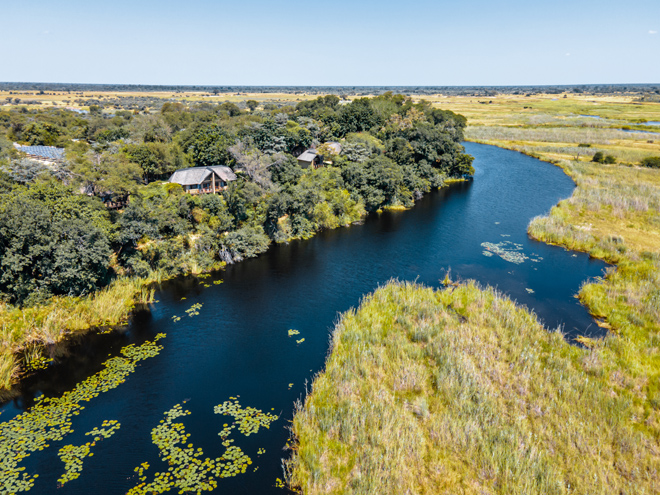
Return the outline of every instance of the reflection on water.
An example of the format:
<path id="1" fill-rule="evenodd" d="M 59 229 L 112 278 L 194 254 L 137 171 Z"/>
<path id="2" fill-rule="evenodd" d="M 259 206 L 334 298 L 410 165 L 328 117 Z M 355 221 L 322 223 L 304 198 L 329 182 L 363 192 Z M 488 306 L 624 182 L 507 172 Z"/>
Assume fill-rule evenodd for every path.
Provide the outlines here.
<path id="1" fill-rule="evenodd" d="M 69 357 L 24 381 L 20 397 L 4 405 L 0 419 L 6 421 L 31 404 L 39 394 L 58 396 L 101 368 L 101 363 L 126 344 L 143 342 L 162 332 L 167 334 L 161 354 L 141 363 L 126 382 L 94 399 L 73 422 L 74 432 L 63 441 L 75 445 L 85 444 L 84 434 L 108 418 L 121 422 L 121 429 L 95 449 L 95 456 L 85 460 L 83 475 L 63 486 L 57 493 L 123 494 L 135 485 L 134 468 L 144 462 L 162 469 L 158 448 L 151 442 L 151 432 L 175 405 L 183 403 L 190 414 L 181 419 L 192 444 L 211 459 L 225 452 L 214 407 L 234 396 L 258 410 L 271 411 L 282 419 L 258 434 L 240 439 L 239 448 L 256 464 L 243 476 L 219 480 L 215 493 L 283 493 L 273 485 L 282 477 L 281 460 L 288 435 L 286 426 L 292 415 L 294 401 L 304 394 L 306 384 L 322 367 L 328 348 L 329 333 L 340 313 L 359 304 L 361 297 L 394 277 L 438 287 L 449 268 L 453 278 L 472 279 L 494 286 L 535 311 L 549 328 L 561 326 L 568 336 L 603 334 L 574 296 L 585 279 L 600 275 L 605 265 L 586 256 L 529 240 L 525 230 L 530 220 L 572 193 L 574 184 L 559 168 L 511 151 L 469 143 L 466 150 L 475 156 L 475 181 L 459 183 L 423 198 L 412 210 L 372 215 L 361 225 L 323 232 L 313 239 L 275 246 L 263 256 L 230 267 L 202 281 L 188 276 L 164 283 L 151 312 L 139 315 L 123 332 L 80 339 L 68 348 Z M 51 494 L 65 469 L 56 454 L 62 444 L 55 443 L 24 462 L 29 472 L 40 474 L 31 493 Z M 290 329 L 300 332 L 289 337 Z"/>

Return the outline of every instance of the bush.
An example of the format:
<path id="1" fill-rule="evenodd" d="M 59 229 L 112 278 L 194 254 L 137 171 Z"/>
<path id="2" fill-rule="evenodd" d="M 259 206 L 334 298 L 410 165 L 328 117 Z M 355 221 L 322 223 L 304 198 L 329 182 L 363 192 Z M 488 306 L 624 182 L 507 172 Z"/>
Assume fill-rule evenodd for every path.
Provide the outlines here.
<path id="1" fill-rule="evenodd" d="M 241 261 L 246 258 L 256 257 L 257 255 L 266 251 L 270 243 L 270 239 L 265 233 L 261 226 L 254 227 L 250 226 L 245 226 L 235 231 L 227 233 L 222 240 L 223 248 L 221 255 L 224 261 L 229 263 Z"/>
<path id="2" fill-rule="evenodd" d="M 647 157 L 645 158 L 641 161 L 641 165 L 646 167 L 653 168 L 660 168 L 660 156 L 655 156 L 653 157 Z"/>
<path id="3" fill-rule="evenodd" d="M 592 162 L 599 163 L 603 163 L 605 158 L 603 152 L 598 151 L 598 152 L 595 153 L 592 159 Z"/>
<path id="4" fill-rule="evenodd" d="M 612 155 L 606 155 L 603 160 L 603 163 L 608 164 L 615 164 L 616 162 L 616 158 Z"/>

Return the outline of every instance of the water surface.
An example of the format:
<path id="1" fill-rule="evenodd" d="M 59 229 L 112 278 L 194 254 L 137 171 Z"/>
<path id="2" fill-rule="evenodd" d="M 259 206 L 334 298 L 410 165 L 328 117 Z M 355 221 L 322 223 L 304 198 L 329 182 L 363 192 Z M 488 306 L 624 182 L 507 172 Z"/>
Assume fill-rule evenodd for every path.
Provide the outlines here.
<path id="1" fill-rule="evenodd" d="M 90 439 L 83 434 L 106 419 L 116 419 L 123 425 L 117 433 L 95 448 L 95 456 L 85 460 L 82 476 L 56 491 L 61 494 L 120 494 L 137 484 L 133 469 L 146 460 L 152 465 L 151 472 L 165 468 L 149 435 L 162 418 L 163 412 L 186 399 L 191 415 L 183 420 L 192 443 L 204 450 L 206 456 L 217 457 L 222 452 L 217 435 L 226 419 L 213 414 L 213 406 L 240 394 L 240 403 L 282 415 L 269 429 L 247 438 L 236 437 L 236 442 L 253 460 L 260 470 L 220 481 L 215 493 L 248 494 L 283 493 L 273 486 L 276 478 L 282 476 L 281 463 L 294 401 L 304 395 L 306 383 L 322 368 L 328 348 L 329 334 L 340 313 L 359 304 L 361 297 L 393 278 L 417 281 L 437 288 L 449 267 L 453 278 L 472 279 L 498 287 L 512 298 L 533 309 L 550 329 L 561 326 L 568 336 L 603 334 L 574 296 L 585 279 L 600 275 L 605 265 L 586 256 L 529 240 L 525 230 L 531 218 L 545 213 L 561 199 L 570 196 L 575 185 L 559 168 L 518 153 L 484 145 L 467 143 L 466 148 L 476 159 L 474 181 L 459 183 L 423 198 L 412 210 L 371 215 L 363 224 L 321 233 L 313 239 L 276 246 L 257 259 L 245 261 L 207 279 L 182 278 L 164 284 L 150 313 L 142 313 L 122 333 L 85 338 L 71 349 L 71 357 L 24 382 L 22 397 L 4 406 L 0 418 L 5 421 L 30 405 L 37 394 L 58 395 L 100 368 L 103 360 L 126 344 L 151 338 L 161 331 L 167 334 L 161 354 L 145 361 L 122 385 L 92 400 L 72 424 L 75 432 L 45 451 L 34 454 L 24 462 L 29 472 L 41 474 L 31 493 L 53 494 L 63 468 L 56 451 L 65 443 L 81 444 Z M 527 258 L 519 265 L 484 253 L 483 243 L 516 243 Z M 185 310 L 197 303 L 203 304 L 197 317 L 187 317 Z M 288 328 L 301 332 L 294 338 L 287 335 Z M 259 447 L 267 449 L 264 455 L 256 455 Z M 305 342 L 296 345 L 295 338 L 305 338 Z"/>

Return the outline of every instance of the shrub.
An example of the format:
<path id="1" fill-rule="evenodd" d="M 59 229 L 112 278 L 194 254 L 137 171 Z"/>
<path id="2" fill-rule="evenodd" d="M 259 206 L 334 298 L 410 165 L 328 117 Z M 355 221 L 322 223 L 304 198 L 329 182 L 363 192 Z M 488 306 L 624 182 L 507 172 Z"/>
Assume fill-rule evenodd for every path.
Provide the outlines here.
<path id="1" fill-rule="evenodd" d="M 599 163 L 603 163 L 604 161 L 604 153 L 599 151 L 595 153 L 592 159 L 592 162 Z"/>
<path id="2" fill-rule="evenodd" d="M 660 168 L 660 156 L 654 156 L 652 157 L 648 157 L 644 158 L 641 162 L 641 165 L 646 167 L 653 168 Z"/>
<path id="3" fill-rule="evenodd" d="M 611 164 L 615 164 L 616 162 L 616 158 L 612 155 L 606 155 L 604 158 L 602 163 Z"/>

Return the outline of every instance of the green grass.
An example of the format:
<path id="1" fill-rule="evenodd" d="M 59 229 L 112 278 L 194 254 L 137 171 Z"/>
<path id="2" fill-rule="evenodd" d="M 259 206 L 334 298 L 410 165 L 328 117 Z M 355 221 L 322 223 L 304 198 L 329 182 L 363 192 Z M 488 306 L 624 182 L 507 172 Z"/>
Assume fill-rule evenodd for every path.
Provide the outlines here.
<path id="1" fill-rule="evenodd" d="M 531 314 L 491 289 L 481 289 L 473 283 L 439 292 L 409 284 L 391 283 L 365 299 L 359 310 L 347 313 L 336 327 L 325 371 L 317 376 L 304 404 L 299 404 L 291 429 L 297 442 L 287 466 L 289 484 L 307 494 L 326 493 L 489 493 L 562 494 L 660 493 L 660 305 L 660 171 L 630 166 L 646 156 L 660 155 L 660 141 L 656 135 L 623 133 L 606 127 L 640 119 L 660 120 L 660 104 L 635 105 L 621 97 L 556 100 L 546 97 L 497 96 L 484 106 L 475 98 L 440 99 L 437 105 L 466 115 L 470 120 L 466 138 L 519 151 L 559 165 L 578 184 L 573 196 L 554 207 L 548 216 L 534 218 L 528 233 L 538 240 L 581 251 L 616 264 L 602 279 L 582 286 L 579 299 L 610 333 L 602 340 L 578 339 L 585 347 L 570 346 L 561 335 L 543 328 Z M 623 165 L 605 165 L 589 162 L 596 150 L 614 155 Z M 598 115 L 612 121 L 577 118 L 576 113 Z"/>
<path id="2" fill-rule="evenodd" d="M 46 304 L 28 308 L 17 308 L 5 305 L 0 307 L 0 390 L 9 388 L 23 371 L 31 367 L 32 363 L 40 358 L 45 345 L 57 343 L 72 334 L 87 331 L 92 327 L 113 326 L 125 323 L 136 304 L 146 304 L 153 300 L 154 290 L 151 286 L 151 279 L 120 278 L 108 287 L 90 296 L 77 298 L 69 297 L 54 297 Z"/>
<path id="3" fill-rule="evenodd" d="M 615 334 L 587 349 L 569 345 L 559 333 L 546 331 L 532 315 L 492 289 L 481 289 L 473 283 L 438 291 L 407 283 L 391 283 L 365 298 L 359 309 L 345 314 L 335 328 L 326 370 L 316 377 L 304 405 L 300 403 L 291 428 L 297 440 L 292 458 L 287 465 L 289 483 L 306 494 L 329 493 L 379 494 L 384 493 L 512 493 L 565 494 L 658 493 L 660 401 L 656 384 L 643 368 L 631 369 L 621 364 L 619 351 L 629 347 Z"/>

